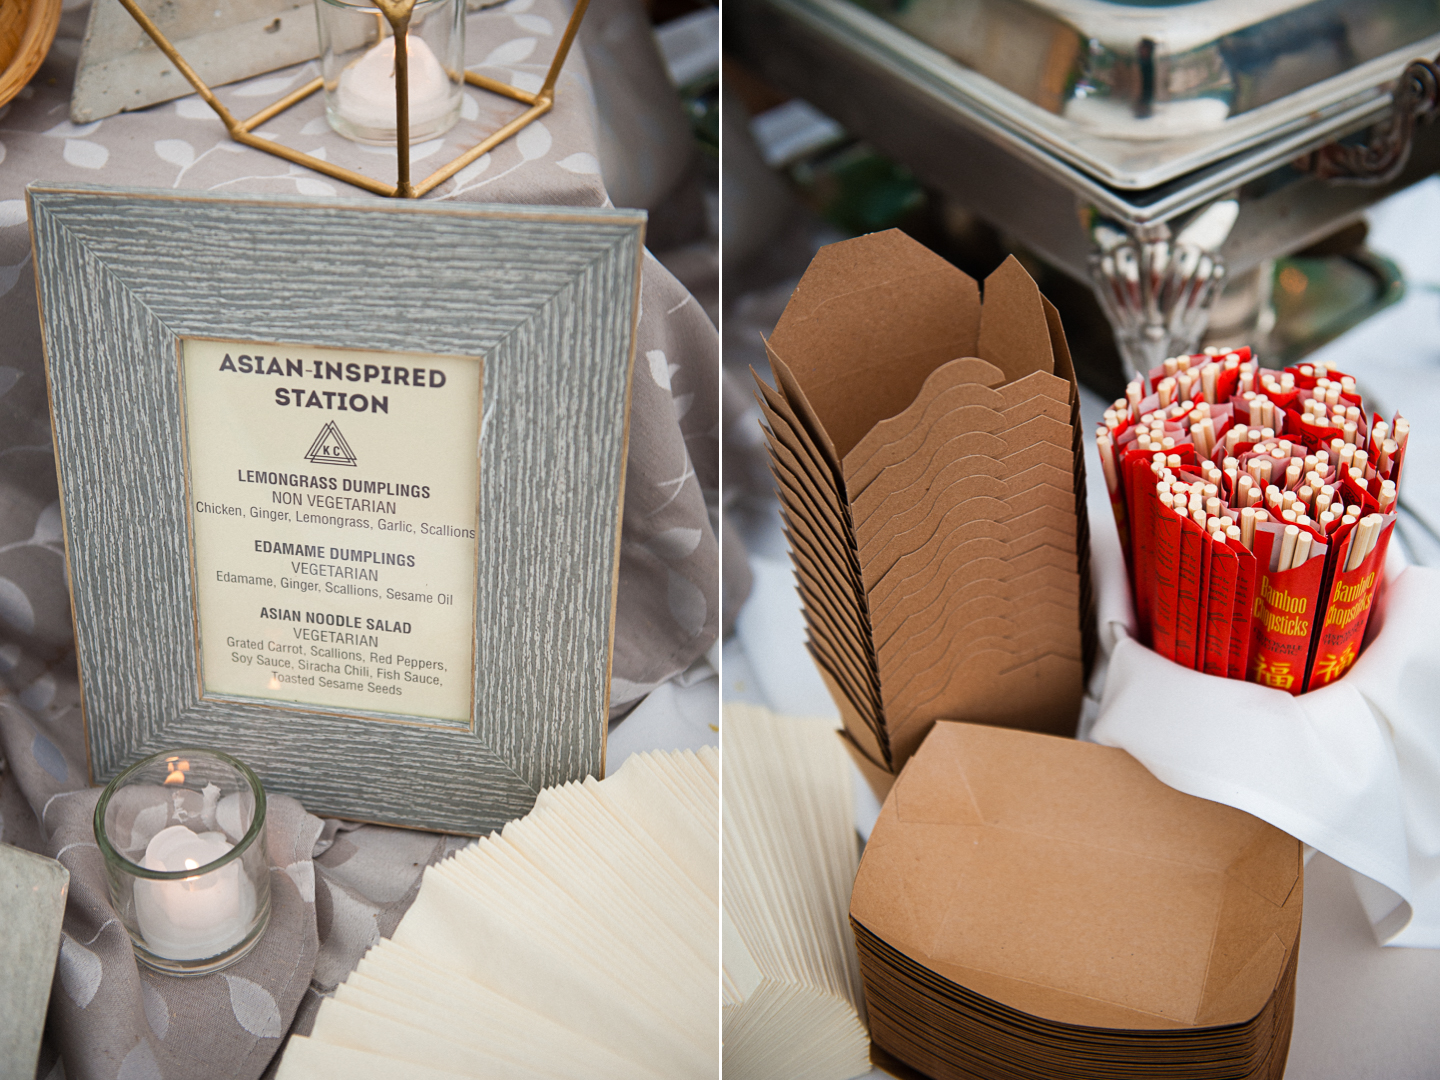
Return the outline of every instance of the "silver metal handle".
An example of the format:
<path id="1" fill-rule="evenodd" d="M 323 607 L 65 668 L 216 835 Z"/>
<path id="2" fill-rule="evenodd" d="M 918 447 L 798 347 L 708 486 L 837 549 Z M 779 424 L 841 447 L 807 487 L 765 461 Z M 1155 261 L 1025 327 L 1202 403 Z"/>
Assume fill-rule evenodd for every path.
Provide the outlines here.
<path id="1" fill-rule="evenodd" d="M 1398 80 L 1393 96 L 1394 106 L 1389 119 L 1371 129 L 1368 140 L 1359 144 L 1330 143 L 1308 155 L 1296 164 L 1321 178 L 1340 183 L 1379 185 L 1393 180 L 1401 171 L 1409 158 L 1415 125 L 1433 121 L 1440 108 L 1440 55 L 1434 61 L 1421 59 L 1410 62 Z"/>

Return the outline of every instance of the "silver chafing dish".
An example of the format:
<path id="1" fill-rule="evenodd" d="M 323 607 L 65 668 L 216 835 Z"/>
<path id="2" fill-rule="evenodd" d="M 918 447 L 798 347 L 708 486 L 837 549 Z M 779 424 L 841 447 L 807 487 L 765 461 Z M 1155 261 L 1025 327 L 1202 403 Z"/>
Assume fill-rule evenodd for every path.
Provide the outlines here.
<path id="1" fill-rule="evenodd" d="M 1141 369 L 1198 344 L 1224 280 L 1248 274 L 1335 231 L 1380 198 L 1440 169 L 1440 125 L 1430 125 L 1440 96 L 1440 51 L 1440 0 L 1192 0 L 1113 3 L 1102 0 L 862 0 L 733 0 L 729 46 L 770 80 L 800 95 L 1032 250 L 1094 287 L 1128 365 Z"/>

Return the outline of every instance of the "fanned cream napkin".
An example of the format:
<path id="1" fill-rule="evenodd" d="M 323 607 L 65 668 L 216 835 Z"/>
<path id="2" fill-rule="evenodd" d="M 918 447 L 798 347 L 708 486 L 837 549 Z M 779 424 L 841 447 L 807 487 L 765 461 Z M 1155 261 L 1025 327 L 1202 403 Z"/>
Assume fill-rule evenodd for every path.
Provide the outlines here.
<path id="1" fill-rule="evenodd" d="M 1113 525 L 1093 513 L 1095 575 L 1101 600 L 1101 643 L 1109 653 L 1098 714 L 1083 734 L 1093 741 L 1125 749 L 1172 788 L 1249 811 L 1348 866 L 1379 941 L 1392 945 L 1440 948 L 1440 571 L 1411 566 L 1390 577 L 1380 633 L 1350 671 L 1335 684 L 1298 697 L 1252 683 L 1206 676 L 1167 661 L 1130 638 L 1128 592 Z"/>
<path id="2" fill-rule="evenodd" d="M 754 706 L 728 705 L 725 710 L 724 892 L 724 1070 L 731 1080 L 844 1080 L 869 1071 L 869 1039 L 860 1017 L 862 995 L 856 951 L 847 915 L 858 859 L 849 761 L 833 722 L 779 716 Z"/>
<path id="3" fill-rule="evenodd" d="M 392 1078 L 484 1077 L 488 1080 L 663 1080 L 717 1076 L 719 769 L 714 749 L 632 755 L 614 776 L 542 791 L 532 813 L 427 870 L 420 892 L 391 939 L 378 942 L 319 1011 L 310 1037 L 291 1037 L 277 1080 L 305 1077 Z"/>

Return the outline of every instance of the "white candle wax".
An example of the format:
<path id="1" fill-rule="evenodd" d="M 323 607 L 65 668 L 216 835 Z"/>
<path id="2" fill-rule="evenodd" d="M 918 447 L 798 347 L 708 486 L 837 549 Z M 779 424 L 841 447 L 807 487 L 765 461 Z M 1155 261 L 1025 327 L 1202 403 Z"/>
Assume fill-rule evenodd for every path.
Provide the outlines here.
<path id="1" fill-rule="evenodd" d="M 202 959 L 220 954 L 240 942 L 249 930 L 255 908 L 255 891 L 238 859 L 217 870 L 178 881 L 135 880 L 136 917 L 143 938 L 156 954 L 174 960 Z M 141 865 L 147 869 L 165 871 L 199 870 L 234 849 L 221 832 L 195 833 L 181 824 L 162 829 L 149 842 Z"/>
<path id="2" fill-rule="evenodd" d="M 357 128 L 394 130 L 396 126 L 395 39 L 389 36 L 364 54 L 341 73 L 338 88 L 337 111 Z M 423 40 L 413 35 L 407 35 L 409 106 L 410 129 L 415 131 L 438 119 L 454 108 L 456 87 L 433 52 Z"/>

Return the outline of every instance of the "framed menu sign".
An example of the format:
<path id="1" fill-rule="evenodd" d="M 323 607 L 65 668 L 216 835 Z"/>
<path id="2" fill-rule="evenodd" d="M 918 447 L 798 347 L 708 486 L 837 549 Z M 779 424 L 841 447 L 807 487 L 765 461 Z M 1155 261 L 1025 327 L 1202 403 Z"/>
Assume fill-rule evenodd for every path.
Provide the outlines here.
<path id="1" fill-rule="evenodd" d="M 456 832 L 483 833 L 528 810 L 540 788 L 602 771 L 643 216 L 635 212 L 225 196 L 32 186 L 29 195 L 92 781 L 101 784 L 139 756 L 178 746 L 215 746 L 247 761 L 271 791 L 294 794 L 314 813 Z"/>
<path id="2" fill-rule="evenodd" d="M 252 698 L 327 709 L 361 710 L 421 722 L 470 723 L 472 714 L 479 454 L 445 455 L 444 447 L 479 448 L 481 358 L 378 353 L 182 338 L 181 342 L 189 521 L 202 697 Z"/>

